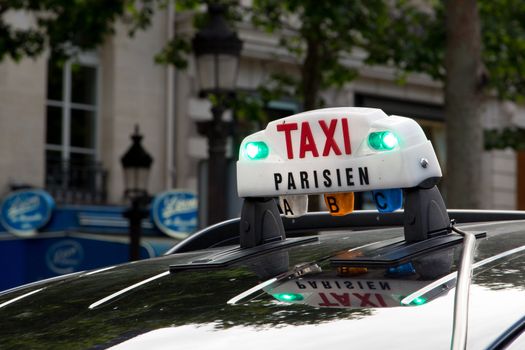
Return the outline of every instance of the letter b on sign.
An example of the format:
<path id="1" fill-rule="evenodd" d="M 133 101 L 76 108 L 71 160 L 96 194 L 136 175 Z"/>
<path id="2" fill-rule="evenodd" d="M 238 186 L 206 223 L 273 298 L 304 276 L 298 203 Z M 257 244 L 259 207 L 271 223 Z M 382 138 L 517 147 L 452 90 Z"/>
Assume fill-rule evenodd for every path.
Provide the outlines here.
<path id="1" fill-rule="evenodd" d="M 353 211 L 354 207 L 354 192 L 346 192 L 348 193 L 326 194 L 324 196 L 325 204 L 331 215 L 336 216 L 343 216 L 349 214 Z"/>

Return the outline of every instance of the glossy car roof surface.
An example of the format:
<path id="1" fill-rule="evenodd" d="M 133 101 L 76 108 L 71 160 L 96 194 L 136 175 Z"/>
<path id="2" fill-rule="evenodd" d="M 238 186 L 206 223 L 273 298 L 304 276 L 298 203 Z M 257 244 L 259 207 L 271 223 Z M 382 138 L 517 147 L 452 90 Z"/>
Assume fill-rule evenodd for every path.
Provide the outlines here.
<path id="1" fill-rule="evenodd" d="M 442 349 L 450 346 L 453 317 L 454 289 L 447 289 L 439 282 L 435 287 L 439 295 L 423 305 L 415 306 L 352 308 L 329 308 L 281 302 L 261 290 L 233 305 L 226 303 L 231 299 L 259 284 L 305 263 L 315 263 L 326 273 L 337 270 L 330 264 L 330 256 L 370 243 L 403 236 L 402 228 L 382 228 L 363 231 L 343 231 L 320 233 L 316 241 L 259 254 L 220 269 L 181 270 L 170 273 L 169 266 L 187 264 L 204 259 L 214 253 L 228 251 L 228 247 L 181 253 L 74 275 L 17 289 L 0 295 L 0 348 L 117 348 L 237 349 L 248 346 L 252 349 L 318 349 L 322 347 L 383 348 L 415 349 L 426 348 Z M 522 318 L 525 310 L 525 220 L 462 225 L 463 230 L 486 231 L 487 237 L 478 239 L 471 290 L 468 339 L 468 349 L 486 348 L 514 323 Z M 451 273 L 457 263 L 458 248 L 449 253 L 454 257 Z M 440 278 L 451 280 L 454 274 L 427 279 L 429 284 Z"/>

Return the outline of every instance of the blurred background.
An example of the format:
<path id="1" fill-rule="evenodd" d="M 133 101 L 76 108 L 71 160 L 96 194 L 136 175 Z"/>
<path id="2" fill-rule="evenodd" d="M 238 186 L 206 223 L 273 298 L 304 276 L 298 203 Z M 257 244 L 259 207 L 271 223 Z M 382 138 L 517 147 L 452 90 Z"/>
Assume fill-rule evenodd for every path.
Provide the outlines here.
<path id="1" fill-rule="evenodd" d="M 160 255 L 200 227 L 238 216 L 242 204 L 236 193 L 235 163 L 241 138 L 265 127 L 269 121 L 316 108 L 349 106 L 382 108 L 386 113 L 416 118 L 435 147 L 444 175 L 440 187 L 449 208 L 525 210 L 525 51 L 525 2 L 517 0 L 424 1 L 378 0 L 365 1 L 261 0 L 223 1 L 166 0 L 58 0 L 27 1 L 7 0 L 0 2 L 0 195 L 2 199 L 0 234 L 0 290 L 47 277 Z M 374 209 L 372 198 L 363 192 L 356 197 L 356 209 Z"/>

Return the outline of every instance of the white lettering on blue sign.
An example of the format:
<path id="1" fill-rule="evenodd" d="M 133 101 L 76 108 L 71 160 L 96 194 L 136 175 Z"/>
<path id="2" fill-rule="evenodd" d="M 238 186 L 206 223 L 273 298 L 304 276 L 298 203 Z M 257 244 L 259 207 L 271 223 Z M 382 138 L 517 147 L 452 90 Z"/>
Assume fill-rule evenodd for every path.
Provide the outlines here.
<path id="1" fill-rule="evenodd" d="M 185 198 L 182 196 L 175 196 L 171 195 L 173 196 L 168 196 L 163 199 L 163 203 L 162 218 L 169 218 L 173 216 L 181 213 L 190 212 L 194 211 L 197 206 L 197 198 Z"/>
<path id="2" fill-rule="evenodd" d="M 63 240 L 51 245 L 46 252 L 46 263 L 48 268 L 56 274 L 63 274 L 75 272 L 84 259 L 84 250 L 81 244 L 73 240 Z"/>
<path id="3" fill-rule="evenodd" d="M 197 229 L 197 217 L 198 203 L 196 195 L 193 192 L 172 190 L 162 193 L 156 196 L 153 202 L 152 209 L 152 217 L 155 224 L 161 231 L 170 236 L 179 239 L 184 239 Z"/>
<path id="4" fill-rule="evenodd" d="M 16 235 L 25 237 L 34 235 L 36 231 L 46 225 L 49 221 L 55 205 L 52 197 L 46 192 L 42 190 L 23 190 L 11 193 L 5 198 L 1 206 L 0 213 L 0 219 L 4 227 L 10 232 Z"/>

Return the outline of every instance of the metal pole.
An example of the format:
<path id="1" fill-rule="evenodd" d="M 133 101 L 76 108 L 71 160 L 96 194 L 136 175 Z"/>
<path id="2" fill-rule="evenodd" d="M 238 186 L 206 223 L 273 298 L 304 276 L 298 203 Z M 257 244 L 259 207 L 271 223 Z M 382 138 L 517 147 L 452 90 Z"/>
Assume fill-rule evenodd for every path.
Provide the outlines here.
<path id="1" fill-rule="evenodd" d="M 124 216 L 129 219 L 129 232 L 130 236 L 129 253 L 129 261 L 135 261 L 140 259 L 140 251 L 141 227 L 141 223 L 143 216 L 143 211 L 141 207 L 141 203 L 140 198 L 134 198 L 131 202 L 131 207 L 126 211 Z"/>
<path id="2" fill-rule="evenodd" d="M 454 306 L 453 331 L 451 345 L 451 350 L 461 350 L 466 349 L 467 340 L 468 322 L 469 295 L 472 273 L 473 260 L 476 243 L 476 238 L 475 233 L 463 231 L 455 226 L 453 224 L 452 230 L 462 235 L 464 238 L 463 250 L 457 278 Z"/>
<path id="3" fill-rule="evenodd" d="M 209 150 L 208 173 L 208 213 L 207 224 L 211 225 L 226 219 L 226 207 L 227 199 L 226 184 L 227 172 L 226 149 L 226 138 L 227 134 L 226 125 L 222 120 L 222 115 L 225 109 L 223 105 L 219 103 L 218 105 L 213 106 L 211 110 L 213 117 L 211 128 L 208 132 Z"/>

